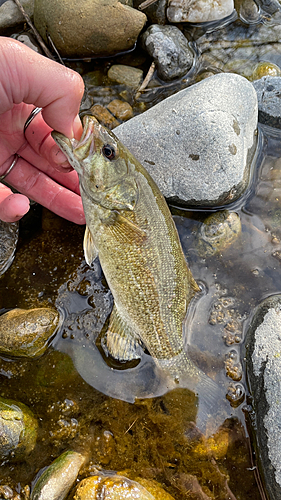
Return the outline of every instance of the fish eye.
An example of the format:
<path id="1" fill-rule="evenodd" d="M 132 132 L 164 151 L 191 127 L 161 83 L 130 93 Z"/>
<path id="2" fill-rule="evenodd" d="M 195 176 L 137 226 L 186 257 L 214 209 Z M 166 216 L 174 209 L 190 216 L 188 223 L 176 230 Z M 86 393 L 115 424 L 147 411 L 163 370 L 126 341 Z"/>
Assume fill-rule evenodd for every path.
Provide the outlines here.
<path id="1" fill-rule="evenodd" d="M 116 152 L 115 149 L 112 145 L 108 144 L 107 144 L 103 146 L 102 151 L 103 155 L 109 160 L 113 160 L 116 156 Z"/>

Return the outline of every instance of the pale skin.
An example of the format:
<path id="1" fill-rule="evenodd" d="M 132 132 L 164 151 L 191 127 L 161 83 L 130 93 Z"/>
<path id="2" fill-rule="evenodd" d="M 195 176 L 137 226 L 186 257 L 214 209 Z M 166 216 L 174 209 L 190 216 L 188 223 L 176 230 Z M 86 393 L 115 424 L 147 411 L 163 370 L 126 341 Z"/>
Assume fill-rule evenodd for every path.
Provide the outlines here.
<path id="1" fill-rule="evenodd" d="M 79 138 L 82 132 L 82 127 L 78 112 L 84 89 L 83 81 L 79 74 L 35 52 L 22 44 L 10 38 L 0 37 L 0 176 L 5 173 L 12 162 L 16 152 L 20 157 L 15 166 L 4 180 L 22 194 L 13 194 L 10 188 L 0 183 L 0 220 L 11 222 L 19 220 L 29 209 L 29 198 L 48 208 L 60 216 L 79 224 L 85 224 L 85 219 L 79 190 L 78 175 L 72 169 L 63 154 L 50 135 L 53 128 L 71 138 Z M 28 127 L 24 136 L 24 124 L 34 107 L 42 107 L 42 112 L 37 115 Z"/>

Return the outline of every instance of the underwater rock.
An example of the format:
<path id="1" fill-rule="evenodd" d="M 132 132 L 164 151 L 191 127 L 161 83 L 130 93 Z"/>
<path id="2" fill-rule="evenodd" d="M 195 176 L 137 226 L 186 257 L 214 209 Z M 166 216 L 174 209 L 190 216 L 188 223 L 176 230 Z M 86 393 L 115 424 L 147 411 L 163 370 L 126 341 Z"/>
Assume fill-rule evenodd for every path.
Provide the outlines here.
<path id="1" fill-rule="evenodd" d="M 228 248 L 237 238 L 241 232 L 241 223 L 239 215 L 236 213 L 225 210 L 209 215 L 199 229 L 197 240 L 198 238 L 197 250 L 200 257 L 209 257 L 221 252 Z"/>
<path id="2" fill-rule="evenodd" d="M 138 88 L 142 80 L 143 76 L 143 71 L 137 68 L 131 66 L 116 64 L 111 66 L 109 70 L 107 75 L 109 79 L 120 84 L 123 84 L 129 87 Z"/>
<path id="3" fill-rule="evenodd" d="M 101 123 L 109 129 L 111 130 L 118 126 L 119 124 L 118 120 L 103 106 L 99 104 L 95 104 L 90 108 L 91 114 L 97 118 L 100 123 Z"/>
<path id="4" fill-rule="evenodd" d="M 133 48 L 138 36 L 146 21 L 146 16 L 141 12 L 121 3 L 117 0 L 108 0 L 102 3 L 98 0 L 82 0 L 78 3 L 74 0 L 39 0 L 35 0 L 34 9 L 34 23 L 43 38 L 47 41 L 47 31 L 61 56 L 67 57 L 87 57 L 113 55 Z"/>
<path id="5" fill-rule="evenodd" d="M 281 327 L 281 295 L 276 295 L 267 298 L 259 305 L 248 329 L 246 337 L 246 344 L 247 370 L 255 413 L 253 425 L 253 429 L 256 435 L 254 440 L 257 444 L 257 456 L 265 486 L 271 500 L 281 499 L 281 436 L 280 432 L 281 422 L 281 388 L 280 384 L 281 372 L 281 339 L 280 335 Z"/>
<path id="6" fill-rule="evenodd" d="M 1 4 L 0 5 L 0 35 L 2 30 L 12 27 L 24 22 L 25 20 L 22 14 L 13 0 L 8 0 Z M 33 15 L 34 4 L 34 0 L 21 0 L 21 3 L 24 9 L 29 16 Z"/>
<path id="7" fill-rule="evenodd" d="M 281 70 L 279 66 L 270 62 L 264 61 L 265 62 L 258 63 L 254 68 L 253 72 L 251 76 L 251 80 L 253 81 L 261 79 L 263 77 L 267 76 L 276 77 L 281 76 Z"/>
<path id="8" fill-rule="evenodd" d="M 0 460 L 6 459 L 23 460 L 34 448 L 36 443 L 38 426 L 37 421 L 28 407 L 21 403 L 0 397 Z"/>
<path id="9" fill-rule="evenodd" d="M 251 65 L 259 63 L 262 61 L 275 62 L 279 60 L 281 52 L 280 33 L 280 21 L 277 25 L 272 21 L 270 28 L 266 23 L 261 25 L 262 21 L 260 16 L 260 23 L 249 24 L 241 23 L 232 23 L 218 30 L 208 31 L 197 40 L 197 46 L 201 55 L 200 60 L 201 64 L 206 67 L 212 66 L 227 72 L 229 64 L 233 64 L 237 61 L 247 60 L 246 65 L 241 64 L 241 68 L 237 67 L 235 73 L 243 74 L 246 69 L 247 64 Z"/>
<path id="10" fill-rule="evenodd" d="M 128 102 L 122 101 L 119 99 L 113 99 L 107 106 L 108 109 L 118 120 L 125 121 L 133 117 L 133 110 L 131 106 Z"/>
<path id="11" fill-rule="evenodd" d="M 89 477 L 82 480 L 77 487 L 74 496 L 74 500 L 98 500 L 100 497 L 101 490 L 103 494 L 103 498 L 110 500 L 173 500 L 172 496 L 161 488 L 156 482 L 145 480 L 145 487 L 137 482 L 116 474 L 111 475 L 98 475 Z"/>
<path id="12" fill-rule="evenodd" d="M 253 82 L 253 85 L 257 93 L 258 101 L 258 116 L 259 122 L 272 127 L 280 129 L 281 127 L 281 103 L 280 99 L 281 91 L 281 77 L 273 76 L 265 76 L 260 79 Z"/>
<path id="13" fill-rule="evenodd" d="M 251 0 L 234 0 L 234 6 L 239 18 L 242 22 L 248 23 L 252 23 L 258 21 L 260 17 L 260 14 L 259 9 L 255 1 Z"/>
<path id="14" fill-rule="evenodd" d="M 0 276 L 9 268 L 13 261 L 15 254 L 16 246 L 18 241 L 19 227 L 19 223 L 17 222 L 7 223 L 9 222 L 0 221 Z"/>
<path id="15" fill-rule="evenodd" d="M 151 25 L 142 36 L 142 42 L 144 47 L 152 58 L 154 59 L 159 77 L 163 80 L 167 81 L 184 76 L 192 66 L 193 60 L 193 54 L 186 38 L 180 30 L 175 26 L 165 26 Z"/>
<path id="16" fill-rule="evenodd" d="M 86 459 L 82 454 L 72 451 L 66 451 L 59 456 L 48 468 L 44 470 L 35 483 L 32 490 L 31 496 L 31 500 L 63 500 L 67 496 L 77 477 L 80 469 Z"/>
<path id="17" fill-rule="evenodd" d="M 222 19 L 232 14 L 234 8 L 234 4 L 233 0 L 218 0 L 220 1 L 212 0 L 169 0 L 167 11 L 167 17 L 170 22 L 175 23 L 185 22 L 198 23 L 214 21 Z"/>
<path id="18" fill-rule="evenodd" d="M 29 310 L 19 309 L 14 309 L 0 316 L 0 354 L 4 354 L 10 356 L 36 357 L 42 355 L 48 347 L 48 342 L 53 335 L 57 328 L 59 320 L 59 314 L 55 309 L 47 308 L 37 308 Z"/>
<path id="19" fill-rule="evenodd" d="M 242 77 L 234 74 L 217 74 L 179 92 L 164 100 L 147 111 L 118 126 L 114 132 L 148 171 L 166 198 L 189 206 L 214 207 L 230 203 L 239 198 L 248 185 L 251 155 L 255 151 L 257 119 L 257 97 L 252 84 Z"/>

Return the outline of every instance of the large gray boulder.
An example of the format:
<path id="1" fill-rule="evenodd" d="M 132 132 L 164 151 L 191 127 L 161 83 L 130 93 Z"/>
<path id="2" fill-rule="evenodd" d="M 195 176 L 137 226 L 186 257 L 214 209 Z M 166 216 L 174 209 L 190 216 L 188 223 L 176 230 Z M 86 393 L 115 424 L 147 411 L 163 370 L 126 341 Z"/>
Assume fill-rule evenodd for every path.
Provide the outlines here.
<path id="1" fill-rule="evenodd" d="M 255 413 L 253 428 L 256 434 L 254 442 L 256 441 L 258 461 L 267 492 L 271 500 L 281 499 L 281 435 L 280 431 L 281 425 L 281 334 L 281 295 L 276 295 L 266 299 L 259 305 L 250 325 L 246 336 L 247 360 L 247 370 Z"/>
<path id="2" fill-rule="evenodd" d="M 234 74 L 218 74 L 179 92 L 164 100 L 144 113 L 117 127 L 114 132 L 150 173 L 167 199 L 189 206 L 212 207 L 228 204 L 239 198 L 248 185 L 251 161 L 256 145 L 256 134 L 258 107 L 256 93 L 251 83 L 241 76 Z"/>

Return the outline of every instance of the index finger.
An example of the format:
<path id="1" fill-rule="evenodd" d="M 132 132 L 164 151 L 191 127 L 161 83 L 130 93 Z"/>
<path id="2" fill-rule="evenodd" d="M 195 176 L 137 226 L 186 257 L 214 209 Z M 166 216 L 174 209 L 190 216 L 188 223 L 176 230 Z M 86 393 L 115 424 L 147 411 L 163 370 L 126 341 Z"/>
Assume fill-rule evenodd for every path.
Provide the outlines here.
<path id="1" fill-rule="evenodd" d="M 82 131 L 82 126 L 79 122 L 77 117 L 84 90 L 83 80 L 79 74 L 41 55 L 19 42 L 10 38 L 0 37 L 0 64 L 1 68 L 0 79 L 0 91 L 1 113 L 8 111 L 15 104 L 23 102 L 43 108 L 42 114 L 47 124 L 52 128 L 59 131 L 70 138 L 74 136 L 74 129 Z"/>

